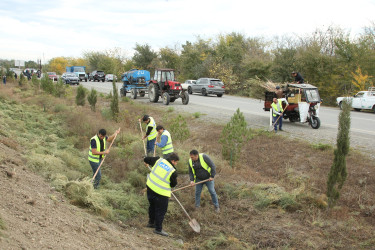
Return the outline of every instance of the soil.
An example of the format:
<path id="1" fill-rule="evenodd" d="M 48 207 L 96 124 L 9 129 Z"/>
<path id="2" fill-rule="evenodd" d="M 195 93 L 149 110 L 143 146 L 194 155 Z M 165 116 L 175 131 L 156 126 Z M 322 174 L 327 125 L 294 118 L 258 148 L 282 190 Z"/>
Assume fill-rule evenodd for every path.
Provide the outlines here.
<path id="1" fill-rule="evenodd" d="M 69 203 L 61 193 L 55 191 L 43 178 L 27 169 L 23 164 L 22 156 L 15 150 L 0 142 L 0 151 L 5 152 L 8 160 L 0 164 L 0 195 L 1 199 L 0 208 L 0 216 L 6 226 L 5 230 L 0 230 L 0 249 L 126 249 L 175 248 L 180 244 L 176 239 L 155 235 L 150 228 L 139 228 L 117 222 L 109 222 Z"/>

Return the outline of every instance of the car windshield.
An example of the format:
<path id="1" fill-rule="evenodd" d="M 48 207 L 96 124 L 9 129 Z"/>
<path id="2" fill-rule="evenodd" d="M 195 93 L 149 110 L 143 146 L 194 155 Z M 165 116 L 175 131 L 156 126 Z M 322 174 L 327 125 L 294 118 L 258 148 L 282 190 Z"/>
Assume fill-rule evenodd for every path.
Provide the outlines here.
<path id="1" fill-rule="evenodd" d="M 194 80 L 193 79 L 192 84 L 196 84 L 196 81 Z"/>
<path id="2" fill-rule="evenodd" d="M 104 74 L 104 72 L 102 71 L 97 71 L 98 74 Z"/>
<path id="3" fill-rule="evenodd" d="M 360 92 L 358 93 L 353 97 L 360 98 L 358 97 L 363 97 L 364 96 L 364 92 Z"/>
<path id="4" fill-rule="evenodd" d="M 83 67 L 75 67 L 74 70 L 74 72 L 84 72 L 85 71 Z"/>
<path id="5" fill-rule="evenodd" d="M 320 98 L 319 94 L 317 89 L 307 89 L 305 92 L 306 97 L 308 102 L 319 102 L 321 101 Z"/>
<path id="6" fill-rule="evenodd" d="M 210 80 L 210 84 L 211 84 L 215 86 L 223 86 L 224 84 L 219 80 Z"/>
<path id="7" fill-rule="evenodd" d="M 54 72 L 47 72 L 48 75 L 56 75 L 56 73 Z"/>
<path id="8" fill-rule="evenodd" d="M 68 74 L 65 76 L 72 77 L 76 77 L 76 75 L 74 74 Z"/>

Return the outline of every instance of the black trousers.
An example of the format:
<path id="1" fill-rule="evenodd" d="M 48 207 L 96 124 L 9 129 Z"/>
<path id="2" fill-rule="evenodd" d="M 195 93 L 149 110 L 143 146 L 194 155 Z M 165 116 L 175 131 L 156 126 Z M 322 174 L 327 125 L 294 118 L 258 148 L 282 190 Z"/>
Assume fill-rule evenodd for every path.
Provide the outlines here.
<path id="1" fill-rule="evenodd" d="M 148 187 L 147 188 L 147 196 L 149 203 L 149 223 L 154 224 L 155 224 L 155 228 L 158 232 L 162 230 L 162 225 L 168 206 L 169 197 L 163 196 L 158 194 L 153 191 Z"/>

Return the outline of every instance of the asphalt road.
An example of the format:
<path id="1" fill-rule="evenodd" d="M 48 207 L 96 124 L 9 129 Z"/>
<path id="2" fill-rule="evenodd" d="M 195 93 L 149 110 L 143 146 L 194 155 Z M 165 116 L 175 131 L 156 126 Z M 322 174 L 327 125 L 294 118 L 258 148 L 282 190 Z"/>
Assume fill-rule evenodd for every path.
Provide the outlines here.
<path id="1" fill-rule="evenodd" d="M 214 96 L 202 96 L 197 94 L 189 95 L 190 100 L 188 105 L 182 105 L 181 98 L 167 106 L 162 103 L 161 99 L 156 103 L 150 103 L 147 95 L 144 97 L 139 97 L 135 100 L 150 105 L 157 105 L 161 108 L 167 109 L 174 106 L 175 111 L 194 113 L 198 112 L 202 114 L 200 119 L 205 120 L 212 120 L 224 124 L 228 122 L 238 107 L 244 115 L 246 120 L 250 127 L 255 128 L 264 128 L 269 129 L 270 119 L 269 112 L 263 111 L 264 102 L 261 100 L 239 97 L 225 95 L 221 98 Z M 302 124 L 298 122 L 292 123 L 287 120 L 283 120 L 283 128 L 286 132 L 278 132 L 286 136 L 293 137 L 308 141 L 312 143 L 335 143 L 337 135 L 339 108 L 327 107 L 320 107 L 319 115 L 321 122 L 321 127 L 318 129 L 313 129 L 306 123 Z M 351 132 L 350 136 L 351 142 L 351 146 L 359 150 L 373 155 L 375 147 L 375 131 L 374 127 L 375 121 L 375 113 L 363 112 L 351 111 Z M 104 93 L 109 93 L 112 89 L 112 83 L 104 82 L 83 82 L 82 85 L 90 90 L 93 86 L 98 91 Z M 123 83 L 116 83 L 119 90 Z"/>

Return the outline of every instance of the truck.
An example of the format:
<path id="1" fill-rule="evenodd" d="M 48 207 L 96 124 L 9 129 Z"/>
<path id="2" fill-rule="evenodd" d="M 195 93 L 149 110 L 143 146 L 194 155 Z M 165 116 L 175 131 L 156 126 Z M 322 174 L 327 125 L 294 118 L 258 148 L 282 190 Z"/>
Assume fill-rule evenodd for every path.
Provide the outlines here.
<path id="1" fill-rule="evenodd" d="M 132 99 L 136 99 L 139 93 L 139 96 L 144 97 L 149 85 L 151 79 L 150 74 L 150 72 L 146 70 L 132 69 L 131 70 L 124 73 L 123 73 L 121 78 L 123 82 L 123 85 L 120 91 L 121 96 L 126 96 L 127 92 L 128 94 L 129 92 Z"/>
<path id="2" fill-rule="evenodd" d="M 357 111 L 366 110 L 370 110 L 374 112 L 375 114 L 375 87 L 369 87 L 368 91 L 359 91 L 357 94 L 352 97 L 338 97 L 336 100 L 338 105 L 342 110 L 342 103 L 345 99 L 351 102 L 351 105 L 353 109 Z"/>
<path id="3" fill-rule="evenodd" d="M 72 73 L 76 74 L 80 81 L 88 81 L 88 77 L 85 70 L 86 70 L 86 67 L 84 66 L 67 66 L 66 68 L 66 72 L 71 73 Z"/>

